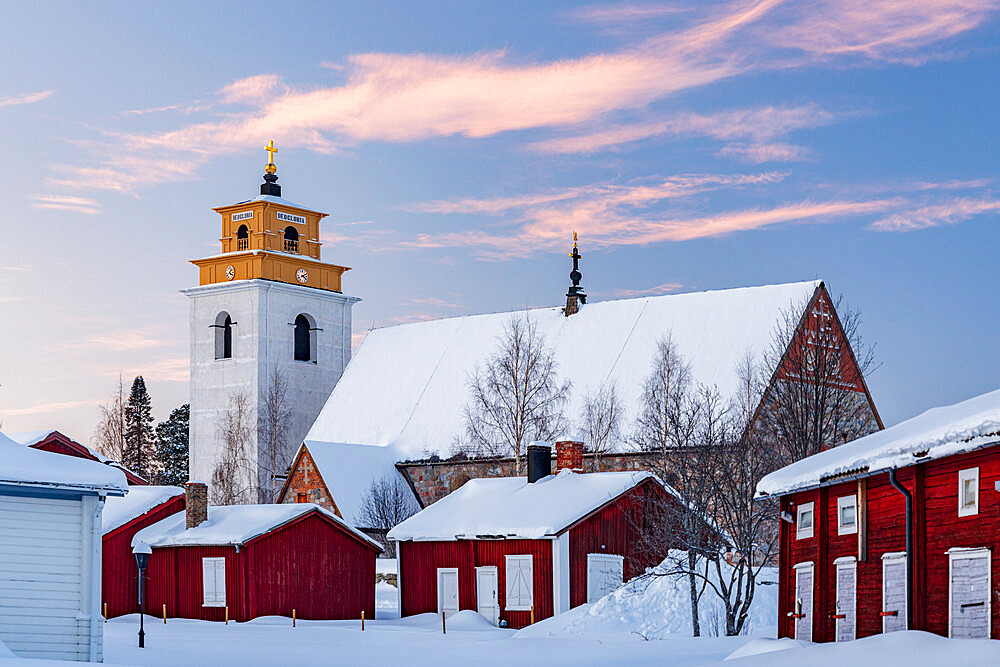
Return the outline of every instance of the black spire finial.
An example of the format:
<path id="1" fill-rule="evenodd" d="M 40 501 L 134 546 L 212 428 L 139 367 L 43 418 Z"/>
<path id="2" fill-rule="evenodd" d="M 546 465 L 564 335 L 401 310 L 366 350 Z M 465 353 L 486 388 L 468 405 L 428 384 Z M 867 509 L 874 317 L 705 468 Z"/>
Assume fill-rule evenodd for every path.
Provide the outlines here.
<path id="1" fill-rule="evenodd" d="M 578 251 L 577 240 L 577 233 L 574 231 L 574 243 L 572 252 L 570 256 L 573 260 L 573 268 L 569 275 L 572 283 L 566 295 L 567 299 L 567 304 L 564 311 L 567 316 L 574 314 L 579 311 L 579 306 L 586 303 L 586 295 L 583 288 L 579 285 L 583 275 L 579 270 L 579 261 L 582 257 Z"/>

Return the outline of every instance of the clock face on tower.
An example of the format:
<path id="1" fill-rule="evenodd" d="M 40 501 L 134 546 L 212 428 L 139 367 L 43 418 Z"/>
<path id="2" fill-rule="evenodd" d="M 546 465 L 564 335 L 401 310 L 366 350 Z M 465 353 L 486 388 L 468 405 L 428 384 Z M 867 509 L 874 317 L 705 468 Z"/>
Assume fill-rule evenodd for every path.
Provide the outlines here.
<path id="1" fill-rule="evenodd" d="M 235 276 L 235 271 L 234 266 L 230 265 L 226 267 L 225 273 L 227 280 L 233 280 Z"/>
<path id="2" fill-rule="evenodd" d="M 308 274 L 306 270 L 301 268 L 296 271 L 296 278 L 299 282 L 305 284 L 308 280 Z"/>

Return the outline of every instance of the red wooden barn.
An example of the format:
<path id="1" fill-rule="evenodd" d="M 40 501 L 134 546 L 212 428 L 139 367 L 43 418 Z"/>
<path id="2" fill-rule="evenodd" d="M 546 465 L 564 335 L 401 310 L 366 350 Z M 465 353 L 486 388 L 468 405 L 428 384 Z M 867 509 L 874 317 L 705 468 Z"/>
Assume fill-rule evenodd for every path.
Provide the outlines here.
<path id="1" fill-rule="evenodd" d="M 369 618 L 374 618 L 375 560 L 382 547 L 327 510 L 309 503 L 207 507 L 207 486 L 200 482 L 187 483 L 186 510 L 141 530 L 133 538 L 133 544 L 143 541 L 153 549 L 147 569 L 148 590 L 147 608 L 158 614 L 166 603 L 167 616 L 213 620 L 229 619 L 244 621 L 267 615 L 297 616 L 306 619 L 338 619 L 359 618 L 363 610 Z"/>
<path id="2" fill-rule="evenodd" d="M 185 499 L 184 490 L 178 487 L 145 485 L 129 487 L 128 495 L 120 498 L 107 498 L 102 516 L 102 608 L 109 618 L 138 612 L 138 581 L 136 563 L 132 552 L 131 541 L 136 532 L 185 509 Z"/>
<path id="3" fill-rule="evenodd" d="M 888 429 L 794 463 L 765 477 L 758 486 L 758 494 L 780 497 L 779 636 L 816 641 L 841 641 L 909 628 L 954 637 L 1000 637 L 1000 390 L 947 407 L 934 409 Z"/>
<path id="4" fill-rule="evenodd" d="M 58 431 L 36 431 L 8 434 L 9 438 L 26 446 L 36 449 L 100 462 L 120 469 L 126 476 L 129 485 L 146 485 L 148 481 L 126 469 L 120 464 L 71 439 Z"/>
<path id="5" fill-rule="evenodd" d="M 579 473 L 582 466 L 582 442 L 561 442 L 557 444 L 557 474 L 549 475 L 550 447 L 533 445 L 528 450 L 528 477 L 470 479 L 459 489 L 389 530 L 388 539 L 397 541 L 401 615 L 474 609 L 496 624 L 503 620 L 513 628 L 546 618 L 599 598 L 667 555 L 640 554 L 638 547 L 644 509 L 650 496 L 676 501 L 678 494 L 647 472 Z"/>

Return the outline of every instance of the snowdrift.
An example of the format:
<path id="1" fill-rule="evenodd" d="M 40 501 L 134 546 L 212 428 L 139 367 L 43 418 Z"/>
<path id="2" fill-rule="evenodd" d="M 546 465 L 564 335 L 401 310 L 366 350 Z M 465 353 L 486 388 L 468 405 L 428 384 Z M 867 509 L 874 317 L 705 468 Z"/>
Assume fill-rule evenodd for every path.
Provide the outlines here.
<path id="1" fill-rule="evenodd" d="M 683 576 L 640 576 L 627 583 L 616 591 L 593 603 L 586 604 L 518 631 L 514 637 L 527 638 L 574 636 L 592 638 L 643 640 L 692 635 L 688 580 Z M 777 593 L 777 568 L 764 568 L 758 577 L 755 598 L 742 634 L 767 637 L 776 637 Z M 702 636 L 725 635 L 725 611 L 722 602 L 709 588 L 701 597 L 699 612 Z M 652 571 L 664 572 L 666 568 L 662 564 Z M 684 552 L 670 552 L 673 558 Z"/>

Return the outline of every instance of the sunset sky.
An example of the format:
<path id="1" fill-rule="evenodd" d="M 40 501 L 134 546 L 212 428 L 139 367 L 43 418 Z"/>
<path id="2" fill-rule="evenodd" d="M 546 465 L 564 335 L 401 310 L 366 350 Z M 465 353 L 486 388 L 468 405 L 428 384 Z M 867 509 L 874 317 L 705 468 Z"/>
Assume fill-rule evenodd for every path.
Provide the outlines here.
<path id="1" fill-rule="evenodd" d="M 323 260 L 353 267 L 344 277 L 345 292 L 363 299 L 354 309 L 355 341 L 369 328 L 453 315 L 561 304 L 567 285 L 573 229 L 579 232 L 584 286 L 595 300 L 821 278 L 864 316 L 863 330 L 882 364 L 868 382 L 887 426 L 929 408 L 997 388 L 1000 383 L 1000 0 L 841 0 L 594 4 L 543 2 L 366 2 L 20 4 L 7 6 L 1 31 L 5 60 L 0 89 L 5 207 L 0 224 L 0 420 L 4 431 L 58 429 L 85 444 L 119 376 L 145 375 L 158 420 L 188 398 L 188 302 L 179 290 L 197 284 L 197 269 L 187 260 L 219 252 L 220 217 L 210 209 L 250 198 L 259 190 L 269 138 L 276 142 L 279 182 L 287 199 L 332 214 L 323 223 Z"/>

